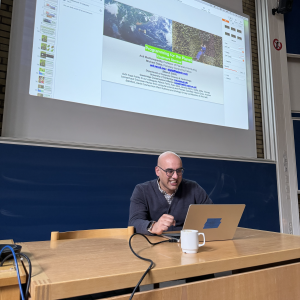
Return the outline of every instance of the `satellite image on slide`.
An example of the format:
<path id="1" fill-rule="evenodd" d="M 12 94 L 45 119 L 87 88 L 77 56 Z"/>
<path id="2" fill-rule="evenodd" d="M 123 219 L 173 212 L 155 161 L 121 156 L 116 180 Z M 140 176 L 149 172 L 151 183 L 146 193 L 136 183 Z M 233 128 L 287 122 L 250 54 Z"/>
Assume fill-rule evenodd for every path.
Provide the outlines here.
<path id="1" fill-rule="evenodd" d="M 223 68 L 223 60 L 222 37 L 213 34 L 154 14 L 113 0 L 105 0 L 104 23 L 104 35 L 109 37 L 114 38 L 145 47 L 145 44 L 158 48 L 187 56 L 192 57 L 194 61 L 217 67 Z"/>
<path id="2" fill-rule="evenodd" d="M 181 54 L 186 56 L 193 57 L 193 61 L 198 61 L 206 64 L 218 67 L 223 68 L 223 58 L 222 41 L 222 37 L 188 26 L 178 22 L 172 21 L 173 35 L 173 44 L 173 52 Z"/>
<path id="3" fill-rule="evenodd" d="M 135 44 L 143 46 L 146 44 L 169 51 L 172 51 L 172 20 L 138 9 L 113 0 L 105 0 L 104 23 L 104 35 L 115 38 Z"/>

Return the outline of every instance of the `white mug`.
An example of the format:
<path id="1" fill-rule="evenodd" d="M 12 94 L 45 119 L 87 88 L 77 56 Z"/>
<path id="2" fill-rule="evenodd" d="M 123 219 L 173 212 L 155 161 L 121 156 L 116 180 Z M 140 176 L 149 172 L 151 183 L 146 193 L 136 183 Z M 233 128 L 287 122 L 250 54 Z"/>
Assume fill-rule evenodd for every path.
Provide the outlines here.
<path id="1" fill-rule="evenodd" d="M 181 239 L 180 237 L 181 243 L 181 247 L 183 252 L 188 253 L 196 253 L 198 252 L 198 248 L 204 245 L 205 245 L 205 237 L 204 233 L 200 233 L 196 230 L 181 230 Z M 201 244 L 199 244 L 199 240 L 198 236 L 201 235 L 203 236 L 203 243 Z"/>

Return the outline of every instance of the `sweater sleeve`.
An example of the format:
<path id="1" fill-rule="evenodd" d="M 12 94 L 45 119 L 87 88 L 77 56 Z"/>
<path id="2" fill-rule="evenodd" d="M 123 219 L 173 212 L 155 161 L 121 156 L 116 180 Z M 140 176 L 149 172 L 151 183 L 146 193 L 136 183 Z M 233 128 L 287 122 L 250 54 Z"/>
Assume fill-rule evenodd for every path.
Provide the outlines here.
<path id="1" fill-rule="evenodd" d="M 151 220 L 149 220 L 149 215 L 148 208 L 145 197 L 144 192 L 141 186 L 137 185 L 134 190 L 130 200 L 129 221 L 128 225 L 130 226 L 134 226 L 137 233 L 143 233 L 141 234 L 152 235 L 148 232 L 147 228 Z"/>
<path id="2" fill-rule="evenodd" d="M 196 196 L 196 203 L 199 204 L 213 204 L 213 202 L 209 197 L 203 188 L 198 184 L 197 184 L 195 196 Z"/>

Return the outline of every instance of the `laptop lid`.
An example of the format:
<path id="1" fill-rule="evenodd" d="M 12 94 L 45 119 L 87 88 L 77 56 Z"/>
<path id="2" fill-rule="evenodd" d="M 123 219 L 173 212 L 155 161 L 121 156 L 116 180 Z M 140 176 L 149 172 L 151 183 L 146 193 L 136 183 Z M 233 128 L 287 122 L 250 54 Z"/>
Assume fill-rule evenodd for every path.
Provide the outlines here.
<path id="1" fill-rule="evenodd" d="M 182 229 L 192 229 L 197 230 L 204 233 L 206 241 L 225 240 L 232 239 L 235 233 L 237 227 L 241 218 L 243 212 L 245 208 L 245 204 L 193 204 L 189 206 L 184 225 Z M 203 237 L 199 236 L 199 241 L 201 241 Z"/>

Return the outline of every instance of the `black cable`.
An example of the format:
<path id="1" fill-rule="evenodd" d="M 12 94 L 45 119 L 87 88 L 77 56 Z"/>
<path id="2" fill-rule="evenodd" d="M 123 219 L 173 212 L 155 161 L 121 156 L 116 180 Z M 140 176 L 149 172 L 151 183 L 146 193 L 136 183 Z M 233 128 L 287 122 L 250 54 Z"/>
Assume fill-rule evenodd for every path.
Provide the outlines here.
<path id="1" fill-rule="evenodd" d="M 29 268 L 28 275 L 28 279 L 26 288 L 25 297 L 26 300 L 29 298 L 29 290 L 31 282 L 32 271 L 32 267 L 30 259 L 24 254 L 22 253 L 18 254 L 23 257 L 27 260 Z"/>
<path id="2" fill-rule="evenodd" d="M 30 260 L 25 254 L 21 253 L 16 253 L 17 257 L 18 255 L 22 257 L 23 257 L 27 260 L 29 267 L 28 275 L 28 279 L 26 287 L 25 298 L 27 300 L 28 298 L 29 290 L 31 281 L 32 269 L 31 261 Z M 13 257 L 13 254 L 10 254 L 7 256 L 1 261 L 0 266 L 1 267 L 2 267 L 3 263 L 7 260 Z"/>
<path id="3" fill-rule="evenodd" d="M 136 291 L 139 287 L 144 278 L 147 274 L 153 267 L 154 266 L 154 262 L 150 259 L 145 258 L 138 255 L 133 249 L 131 245 L 131 241 L 134 236 L 136 235 L 140 235 L 144 237 L 148 242 L 149 243 L 154 246 L 165 242 L 175 242 L 175 240 L 164 240 L 156 243 L 152 243 L 145 235 L 139 233 L 135 233 L 130 237 L 129 242 L 129 246 L 134 255 L 140 259 L 150 262 L 150 265 L 145 272 L 135 287 L 129 299 L 130 300 L 132 299 Z"/>

